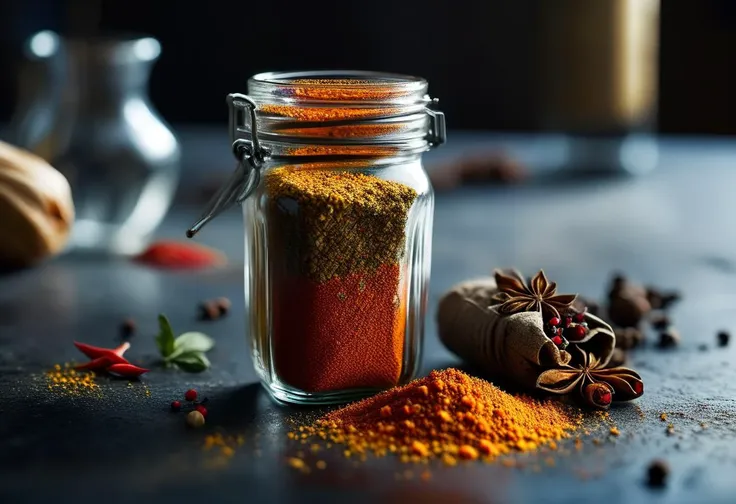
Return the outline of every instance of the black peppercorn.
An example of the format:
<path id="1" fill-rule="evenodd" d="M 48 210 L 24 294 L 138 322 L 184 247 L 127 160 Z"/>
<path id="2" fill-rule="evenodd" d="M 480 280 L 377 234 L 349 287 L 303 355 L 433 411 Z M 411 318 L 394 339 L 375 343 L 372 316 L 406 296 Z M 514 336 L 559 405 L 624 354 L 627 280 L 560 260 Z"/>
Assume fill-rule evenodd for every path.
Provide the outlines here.
<path id="1" fill-rule="evenodd" d="M 726 331 L 721 331 L 717 333 L 717 337 L 719 346 L 724 347 L 728 345 L 729 343 L 730 338 L 730 334 Z"/>
<path id="2" fill-rule="evenodd" d="M 124 340 L 128 339 L 134 335 L 136 330 L 136 324 L 134 320 L 130 318 L 124 320 L 120 327 L 120 334 L 122 339 Z"/>
<path id="3" fill-rule="evenodd" d="M 660 333 L 659 338 L 658 346 L 661 348 L 670 348 L 674 347 L 678 345 L 680 341 L 680 335 L 674 328 L 670 327 Z"/>
<path id="4" fill-rule="evenodd" d="M 652 327 L 659 330 L 663 330 L 671 325 L 671 321 L 669 317 L 663 313 L 656 313 L 650 317 L 649 321 Z"/>
<path id="5" fill-rule="evenodd" d="M 647 484 L 652 487 L 660 487 L 664 486 L 669 472 L 669 466 L 664 460 L 654 460 L 649 466 L 647 470 Z"/>

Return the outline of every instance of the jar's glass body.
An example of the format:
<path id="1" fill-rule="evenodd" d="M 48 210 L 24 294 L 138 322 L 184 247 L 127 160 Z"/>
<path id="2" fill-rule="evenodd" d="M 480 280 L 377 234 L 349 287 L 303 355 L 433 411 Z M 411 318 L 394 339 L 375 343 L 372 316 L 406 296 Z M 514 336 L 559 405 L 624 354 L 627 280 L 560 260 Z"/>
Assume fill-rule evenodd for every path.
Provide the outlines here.
<path id="1" fill-rule="evenodd" d="M 419 369 L 430 271 L 433 193 L 421 160 L 422 153 L 445 142 L 444 117 L 427 93 L 428 83 L 419 77 L 360 71 L 272 72 L 251 77 L 247 94 L 229 94 L 231 147 L 239 163 L 231 178 L 215 196 L 204 214 L 187 232 L 192 237 L 204 224 L 236 201 L 243 204 L 245 228 L 245 302 L 253 362 L 265 388 L 279 401 L 308 404 L 342 403 L 410 381 Z"/>
<path id="2" fill-rule="evenodd" d="M 300 403 L 330 403 L 343 402 L 409 381 L 417 372 L 420 361 L 430 267 L 432 221 L 434 196 L 419 155 L 375 161 L 270 162 L 265 166 L 262 183 L 244 204 L 245 240 L 245 300 L 254 366 L 266 388 L 277 400 Z"/>

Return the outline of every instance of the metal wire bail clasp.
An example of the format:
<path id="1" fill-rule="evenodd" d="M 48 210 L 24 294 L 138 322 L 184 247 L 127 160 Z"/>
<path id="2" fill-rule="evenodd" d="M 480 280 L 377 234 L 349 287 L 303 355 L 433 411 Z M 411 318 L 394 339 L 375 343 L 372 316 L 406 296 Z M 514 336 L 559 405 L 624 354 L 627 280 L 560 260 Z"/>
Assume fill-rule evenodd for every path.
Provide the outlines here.
<path id="1" fill-rule="evenodd" d="M 436 109 L 439 100 L 434 97 L 425 108 L 430 120 L 430 125 L 427 137 L 427 141 L 430 147 L 438 147 L 446 142 L 446 126 L 444 113 Z"/>
<path id="2" fill-rule="evenodd" d="M 253 192 L 260 182 L 261 168 L 269 153 L 260 143 L 258 136 L 258 131 L 256 113 L 256 103 L 246 95 L 234 93 L 227 96 L 227 100 L 229 111 L 229 133 L 232 144 L 232 151 L 238 162 L 237 166 L 231 177 L 218 191 L 209 203 L 206 210 L 197 222 L 188 229 L 186 233 L 187 237 L 191 238 L 208 222 L 235 203 L 241 203 Z M 246 128 L 250 122 L 250 129 Z"/>

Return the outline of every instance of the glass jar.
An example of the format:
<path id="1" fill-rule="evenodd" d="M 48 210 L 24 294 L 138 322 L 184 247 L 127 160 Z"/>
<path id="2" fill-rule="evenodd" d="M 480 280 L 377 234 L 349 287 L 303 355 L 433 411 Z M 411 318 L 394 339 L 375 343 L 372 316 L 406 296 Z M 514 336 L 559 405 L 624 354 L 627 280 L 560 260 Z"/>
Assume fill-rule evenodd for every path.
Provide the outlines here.
<path id="1" fill-rule="evenodd" d="M 444 142 L 444 116 L 433 108 L 436 102 L 427 96 L 427 81 L 417 77 L 363 72 L 262 73 L 249 79 L 248 95 L 229 95 L 230 129 L 239 168 L 189 235 L 232 202 L 242 202 L 245 227 L 245 303 L 253 362 L 265 388 L 279 401 L 308 404 L 342 403 L 408 382 L 417 372 L 420 362 L 430 265 L 434 193 L 420 158 L 424 150 Z"/>

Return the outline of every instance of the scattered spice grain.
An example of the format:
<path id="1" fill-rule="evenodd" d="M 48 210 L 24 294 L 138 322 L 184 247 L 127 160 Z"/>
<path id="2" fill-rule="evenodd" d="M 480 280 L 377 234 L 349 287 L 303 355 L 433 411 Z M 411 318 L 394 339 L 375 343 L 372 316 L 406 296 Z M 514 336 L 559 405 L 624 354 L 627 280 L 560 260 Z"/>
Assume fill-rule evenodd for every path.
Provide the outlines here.
<path id="1" fill-rule="evenodd" d="M 52 391 L 59 392 L 70 395 L 88 395 L 94 393 L 99 393 L 99 386 L 96 380 L 96 374 L 91 371 L 81 371 L 77 370 L 69 363 L 57 364 L 50 370 L 45 373 L 47 388 Z"/>
<path id="2" fill-rule="evenodd" d="M 293 439 L 305 434 L 307 438 L 325 441 L 344 446 L 346 456 L 372 454 L 376 456 L 396 455 L 403 462 L 419 463 L 432 459 L 439 459 L 447 465 L 454 465 L 458 459 L 473 460 L 480 458 L 491 460 L 502 454 L 533 451 L 567 437 L 581 425 L 582 416 L 579 411 L 554 401 L 540 401 L 524 395 L 515 396 L 502 391 L 490 383 L 470 376 L 456 369 L 449 369 L 441 371 L 432 371 L 429 376 L 329 413 L 310 426 L 302 426 L 289 436 Z"/>

